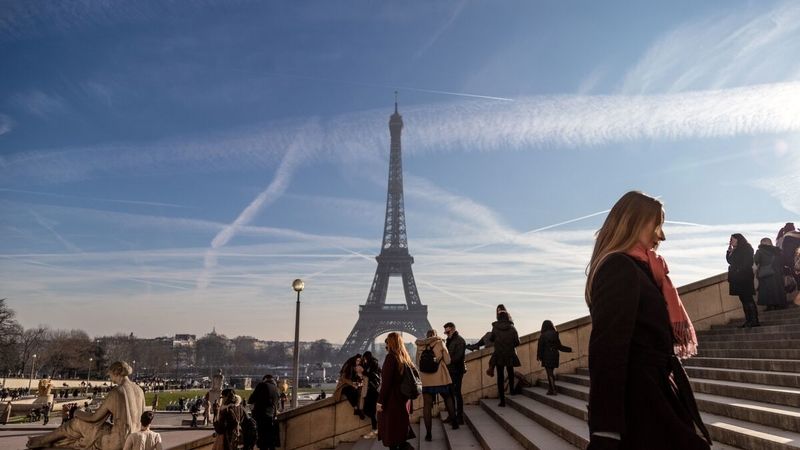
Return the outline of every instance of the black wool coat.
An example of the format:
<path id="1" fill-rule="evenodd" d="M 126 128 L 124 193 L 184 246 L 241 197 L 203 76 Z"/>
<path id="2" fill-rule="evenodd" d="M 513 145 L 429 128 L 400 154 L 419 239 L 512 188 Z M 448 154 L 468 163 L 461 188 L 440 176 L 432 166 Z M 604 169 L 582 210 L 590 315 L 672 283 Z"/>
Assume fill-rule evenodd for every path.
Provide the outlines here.
<path id="1" fill-rule="evenodd" d="M 589 403 L 589 427 L 591 433 L 602 432 L 619 433 L 622 439 L 618 448 L 660 450 L 709 450 L 709 443 L 695 431 L 695 424 L 701 430 L 705 430 L 683 368 L 673 353 L 673 336 L 664 297 L 654 281 L 647 265 L 621 253 L 610 255 L 597 271 L 591 286 L 591 308 L 592 328 L 589 345 L 590 394 Z M 602 447 L 603 438 L 592 435 L 589 449 Z"/>
<path id="2" fill-rule="evenodd" d="M 500 367 L 507 366 L 520 367 L 521 363 L 515 350 L 520 344 L 518 333 L 511 321 L 505 320 L 499 320 L 492 323 L 492 341 L 494 346 L 494 350 L 493 354 L 496 366 Z"/>
<path id="3" fill-rule="evenodd" d="M 537 355 L 537 360 L 541 361 L 543 367 L 548 368 L 557 368 L 560 363 L 560 352 L 572 352 L 571 348 L 561 344 L 558 332 L 554 330 L 547 330 L 541 334 L 538 342 Z"/>
<path id="4" fill-rule="evenodd" d="M 758 304 L 778 306 L 786 304 L 786 294 L 784 290 L 784 284 L 783 265 L 781 249 L 770 245 L 759 245 L 758 250 L 753 258 L 758 268 L 756 273 L 759 281 L 758 292 Z M 765 274 L 765 272 L 771 272 L 771 274 Z"/>
<path id="5" fill-rule="evenodd" d="M 755 288 L 753 268 L 754 258 L 754 252 L 752 247 L 748 244 L 741 244 L 731 252 L 726 254 L 726 258 L 729 265 L 728 272 L 729 294 L 734 296 L 743 295 L 751 295 L 755 294 Z"/>

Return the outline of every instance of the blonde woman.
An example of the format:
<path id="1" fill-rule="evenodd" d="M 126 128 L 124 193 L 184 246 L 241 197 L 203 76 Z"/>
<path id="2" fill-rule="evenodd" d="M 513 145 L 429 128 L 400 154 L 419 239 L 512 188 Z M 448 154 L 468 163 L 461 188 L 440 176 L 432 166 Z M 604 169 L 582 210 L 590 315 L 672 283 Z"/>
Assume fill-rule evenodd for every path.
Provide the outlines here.
<path id="1" fill-rule="evenodd" d="M 453 430 L 458 429 L 459 425 L 456 419 L 453 400 L 450 388 L 452 381 L 447 366 L 451 361 L 449 352 L 442 338 L 438 336 L 435 330 L 431 329 L 427 333 L 425 339 L 419 339 L 415 342 L 417 347 L 416 358 L 417 365 L 420 369 L 423 399 L 423 418 L 426 430 L 424 440 L 432 441 L 431 429 L 432 425 L 432 407 L 437 395 L 441 395 L 444 400 L 448 415 Z M 421 361 L 424 353 L 431 356 L 432 363 L 436 365 L 435 371 L 427 373 Z"/>
<path id="2" fill-rule="evenodd" d="M 402 337 L 397 332 L 391 332 L 385 340 L 387 353 L 381 372 L 381 385 L 377 404 L 378 418 L 378 435 L 384 446 L 394 450 L 401 450 L 411 448 L 407 440 L 416 436 L 410 427 L 409 399 L 403 396 L 400 388 L 405 370 L 415 366 L 405 347 Z"/>
<path id="3" fill-rule="evenodd" d="M 664 211 L 660 201 L 635 190 L 627 193 L 613 206 L 597 236 L 592 256 L 587 270 L 586 299 L 591 314 L 593 327 L 589 345 L 590 394 L 589 405 L 590 450 L 628 448 L 703 450 L 710 448 L 711 438 L 701 420 L 688 379 L 679 359 L 696 354 L 697 340 L 692 324 L 669 277 L 666 262 L 654 251 L 665 238 L 663 231 Z"/>

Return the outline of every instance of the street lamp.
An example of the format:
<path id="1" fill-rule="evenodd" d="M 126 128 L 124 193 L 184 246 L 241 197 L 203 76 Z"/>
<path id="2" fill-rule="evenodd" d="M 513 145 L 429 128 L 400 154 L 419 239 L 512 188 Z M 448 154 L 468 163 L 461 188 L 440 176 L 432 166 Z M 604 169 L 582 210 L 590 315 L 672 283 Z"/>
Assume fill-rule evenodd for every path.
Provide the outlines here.
<path id="1" fill-rule="evenodd" d="M 29 379 L 28 392 L 30 392 L 32 384 L 32 379 L 34 375 L 36 359 L 38 355 L 34 354 L 32 356 L 32 364 L 30 377 Z"/>
<path id="2" fill-rule="evenodd" d="M 91 370 L 92 366 L 93 359 L 91 356 L 89 359 L 89 365 L 87 373 L 86 389 L 86 393 L 88 393 L 89 387 L 89 383 Z"/>
<path id="3" fill-rule="evenodd" d="M 299 368 L 299 328 L 300 306 L 300 293 L 304 288 L 304 282 L 300 279 L 296 279 L 292 284 L 292 288 L 297 294 L 296 310 L 295 333 L 293 359 L 294 380 L 292 388 L 292 397 L 291 406 L 294 410 L 298 405 L 298 398 Z"/>
<path id="4" fill-rule="evenodd" d="M 133 368 L 133 377 L 135 381 L 136 379 L 136 360 L 132 360 Z"/>

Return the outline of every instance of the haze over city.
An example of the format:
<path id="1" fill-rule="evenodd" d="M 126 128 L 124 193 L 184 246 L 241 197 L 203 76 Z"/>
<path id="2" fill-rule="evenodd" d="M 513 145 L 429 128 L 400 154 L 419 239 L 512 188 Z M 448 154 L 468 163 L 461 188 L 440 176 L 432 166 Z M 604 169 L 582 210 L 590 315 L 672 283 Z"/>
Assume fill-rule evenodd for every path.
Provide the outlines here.
<path id="1" fill-rule="evenodd" d="M 497 302 L 508 306 L 521 335 L 537 330 L 545 318 L 558 323 L 588 314 L 582 290 L 594 232 L 620 194 L 638 188 L 665 202 L 667 239 L 661 247 L 677 286 L 726 271 L 727 237 L 737 231 L 755 242 L 800 217 L 800 6 L 791 2 L 583 3 L 580 8 L 549 2 L 260 3 L 247 1 L 135 2 L 108 0 L 92 2 L 5 2 L 0 13 L 0 55 L 4 63 L 0 95 L 0 290 L 24 327 L 81 328 L 93 335 L 132 333 L 142 336 L 219 333 L 289 341 L 294 333 L 294 278 L 303 278 L 301 339 L 343 343 L 368 295 L 383 234 L 389 150 L 388 116 L 394 111 L 395 91 L 404 123 L 402 141 L 408 238 L 419 295 L 435 328 L 453 320 L 468 339 L 487 332 Z M 403 303 L 401 284 L 394 279 L 386 302 Z"/>

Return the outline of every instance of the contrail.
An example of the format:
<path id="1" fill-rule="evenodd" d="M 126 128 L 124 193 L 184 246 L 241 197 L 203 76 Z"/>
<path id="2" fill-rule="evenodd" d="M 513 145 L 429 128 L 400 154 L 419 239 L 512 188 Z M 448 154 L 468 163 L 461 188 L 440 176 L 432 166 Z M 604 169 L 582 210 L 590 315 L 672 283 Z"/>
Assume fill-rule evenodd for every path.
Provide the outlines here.
<path id="1" fill-rule="evenodd" d="M 35 219 L 38 224 L 49 231 L 50 233 L 70 251 L 72 252 L 79 253 L 83 251 L 80 248 L 65 238 L 57 232 L 40 217 L 36 212 L 29 208 L 28 211 Z"/>
<path id="2" fill-rule="evenodd" d="M 217 266 L 217 250 L 223 247 L 239 232 L 241 228 L 248 225 L 263 208 L 272 203 L 282 195 L 288 187 L 295 169 L 299 163 L 300 142 L 302 138 L 298 136 L 289 148 L 276 171 L 273 179 L 270 183 L 239 215 L 234 221 L 216 234 L 211 243 L 211 248 L 207 250 L 204 260 L 204 270 L 196 284 L 198 289 L 205 289 L 210 284 L 210 271 Z"/>
<path id="3" fill-rule="evenodd" d="M 351 81 L 312 76 L 273 72 L 259 72 L 242 69 L 233 68 L 232 70 L 267 77 L 281 77 L 307 80 L 346 85 L 376 88 L 400 90 L 455 96 L 512 102 L 514 99 L 503 97 L 476 94 L 441 90 L 421 88 L 399 85 L 395 85 L 355 81 Z"/>
<path id="4" fill-rule="evenodd" d="M 112 199 L 92 197 L 80 196 L 45 192 L 16 189 L 6 188 L 0 188 L 0 191 L 4 192 L 8 192 L 28 194 L 53 197 L 62 198 L 67 198 L 106 202 L 152 206 L 170 207 L 179 208 L 191 208 L 187 206 L 169 203 L 144 201 L 128 200 Z"/>
<path id="5" fill-rule="evenodd" d="M 553 224 L 534 229 L 518 234 L 515 238 L 536 233 L 542 231 L 568 224 L 583 220 L 600 215 L 608 213 L 611 209 L 607 209 L 602 211 L 597 212 Z M 504 241 L 497 241 L 495 242 L 490 242 L 474 246 L 463 250 L 464 253 L 495 244 Z"/>

